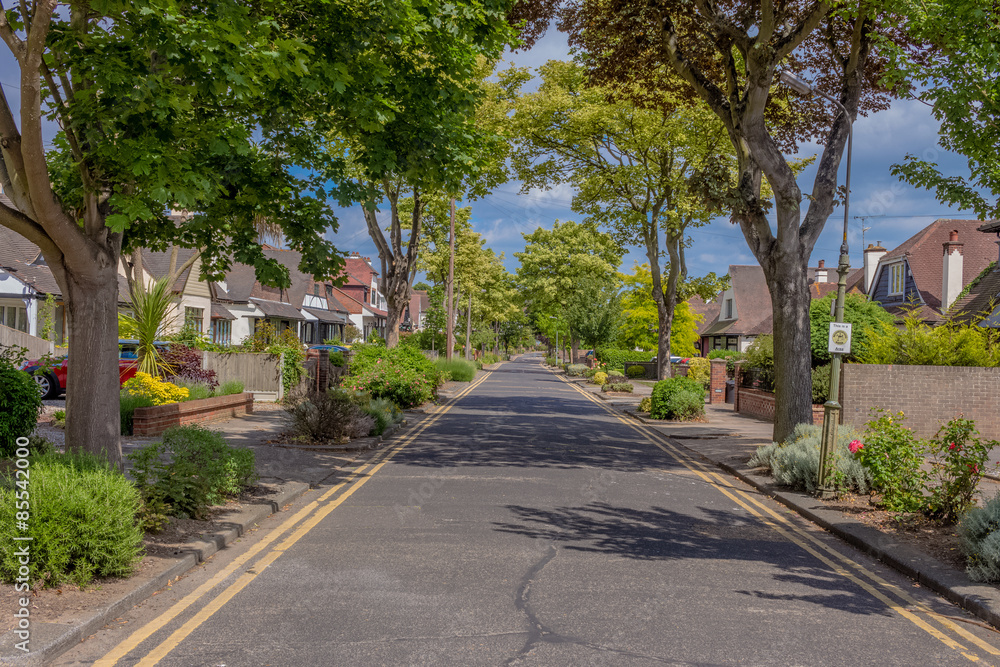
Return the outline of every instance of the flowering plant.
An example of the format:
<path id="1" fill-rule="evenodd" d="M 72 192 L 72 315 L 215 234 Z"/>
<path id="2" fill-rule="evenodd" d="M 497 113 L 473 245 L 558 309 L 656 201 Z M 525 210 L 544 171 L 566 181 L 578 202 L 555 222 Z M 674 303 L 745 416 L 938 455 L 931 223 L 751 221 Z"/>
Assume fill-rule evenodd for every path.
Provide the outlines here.
<path id="1" fill-rule="evenodd" d="M 930 513 L 945 522 L 953 522 L 974 506 L 976 490 L 988 460 L 990 449 L 999 445 L 996 441 L 987 441 L 980 438 L 973 421 L 959 416 L 942 426 L 931 443 L 933 459 L 933 477 L 938 484 L 931 489 L 929 507 Z"/>
<path id="2" fill-rule="evenodd" d="M 872 474 L 872 490 L 883 493 L 881 503 L 886 509 L 894 511 L 918 511 L 925 506 L 924 494 L 926 475 L 921 469 L 924 459 L 925 444 L 910 429 L 903 426 L 904 415 L 900 412 L 894 414 L 875 407 L 871 412 L 872 419 L 867 423 L 863 443 L 851 448 L 854 455 Z"/>
<path id="3" fill-rule="evenodd" d="M 143 396 L 152 401 L 153 405 L 159 405 L 184 401 L 189 397 L 189 389 L 175 385 L 143 372 L 137 372 L 134 377 L 125 382 L 122 386 L 122 393 L 135 396 Z"/>

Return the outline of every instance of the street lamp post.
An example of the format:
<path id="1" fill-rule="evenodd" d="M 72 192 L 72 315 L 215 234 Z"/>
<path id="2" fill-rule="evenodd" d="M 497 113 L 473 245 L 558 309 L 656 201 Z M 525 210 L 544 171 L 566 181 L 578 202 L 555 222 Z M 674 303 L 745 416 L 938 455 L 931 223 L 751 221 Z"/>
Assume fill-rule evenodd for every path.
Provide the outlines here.
<path id="1" fill-rule="evenodd" d="M 558 322 L 556 328 L 556 339 L 557 347 L 556 352 L 557 366 L 560 362 L 560 358 L 559 337 L 559 333 Z M 553 319 L 558 320 L 557 316 L 549 316 L 549 319 Z"/>
<path id="2" fill-rule="evenodd" d="M 848 228 L 853 136 L 853 121 L 846 107 L 837 99 L 817 89 L 807 82 L 783 70 L 779 75 L 779 80 L 800 94 L 820 97 L 835 104 L 844 114 L 848 122 L 848 145 L 844 210 L 843 236 L 838 267 L 838 283 L 834 322 L 844 323 L 844 306 L 847 276 L 849 268 Z M 828 399 L 824 406 L 824 415 L 817 485 L 821 497 L 827 498 L 833 495 L 834 491 L 829 484 L 830 454 L 836 444 L 837 432 L 841 406 L 838 401 L 842 353 L 832 352 L 829 394 Z"/>

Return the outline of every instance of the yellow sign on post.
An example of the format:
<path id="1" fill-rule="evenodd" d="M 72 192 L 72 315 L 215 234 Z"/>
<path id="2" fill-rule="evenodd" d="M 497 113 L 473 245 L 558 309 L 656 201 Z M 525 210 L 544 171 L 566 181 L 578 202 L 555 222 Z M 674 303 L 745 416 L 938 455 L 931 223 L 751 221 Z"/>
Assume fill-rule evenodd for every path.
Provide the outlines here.
<path id="1" fill-rule="evenodd" d="M 845 354 L 849 354 L 851 350 L 851 333 L 852 325 L 848 323 L 830 322 L 828 349 L 829 353 Z"/>

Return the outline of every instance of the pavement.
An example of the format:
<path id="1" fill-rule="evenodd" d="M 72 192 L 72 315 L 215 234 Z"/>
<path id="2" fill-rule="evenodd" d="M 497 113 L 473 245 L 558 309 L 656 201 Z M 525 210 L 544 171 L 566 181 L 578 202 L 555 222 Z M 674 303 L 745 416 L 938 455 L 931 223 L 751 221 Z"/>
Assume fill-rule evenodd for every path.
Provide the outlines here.
<path id="1" fill-rule="evenodd" d="M 444 397 L 462 400 L 429 431 L 422 431 L 438 409 L 408 415 L 409 426 L 387 442 L 411 441 L 381 472 L 357 483 L 367 485 L 263 571 L 251 584 L 181 644 L 164 664 L 776 664 L 960 664 L 965 661 L 933 640 L 901 634 L 900 621 L 858 585 L 833 583 L 837 577 L 785 540 L 779 539 L 714 491 L 689 480 L 681 464 L 640 442 L 623 425 L 599 414 L 557 376 L 526 359 L 506 365 L 483 386 L 461 399 L 462 384 L 445 388 Z M 972 584 L 965 576 L 806 496 L 777 488 L 744 466 L 756 447 L 770 442 L 771 424 L 739 415 L 727 405 L 707 407 L 707 423 L 642 422 L 692 457 L 710 463 L 992 625 L 1000 628 L 1000 596 L 995 588 Z M 262 413 L 214 424 L 234 444 L 255 448 L 262 475 L 300 495 L 281 499 L 295 510 L 320 490 L 336 486 L 346 470 L 375 453 L 313 451 L 276 447 L 270 442 L 281 428 L 280 413 Z M 47 644 L 27 659 L 10 654 L 6 638 L 0 639 L 0 664 L 45 664 L 89 634 L 97 633 L 57 664 L 86 664 L 158 612 L 133 609 L 124 626 L 99 628 L 157 590 L 149 583 L 75 628 L 42 628 L 36 637 Z M 650 387 L 637 383 L 634 397 L 603 397 L 596 386 L 572 380 L 629 419 Z M 956 613 L 924 596 L 921 602 L 949 619 Z M 880 574 L 898 589 L 913 585 L 886 572 Z M 186 583 L 175 578 L 171 600 L 184 596 Z M 987 634 L 971 625 L 981 647 Z"/>

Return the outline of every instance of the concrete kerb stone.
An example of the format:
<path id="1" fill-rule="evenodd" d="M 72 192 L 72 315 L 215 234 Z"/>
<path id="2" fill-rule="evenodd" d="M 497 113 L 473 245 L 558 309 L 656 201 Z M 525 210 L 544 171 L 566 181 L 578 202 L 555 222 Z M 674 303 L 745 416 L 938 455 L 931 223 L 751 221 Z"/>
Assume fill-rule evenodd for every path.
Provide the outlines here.
<path id="1" fill-rule="evenodd" d="M 15 665 L 26 667 L 45 664 L 96 632 L 122 614 L 143 601 L 223 548 L 227 547 L 264 519 L 301 497 L 309 488 L 308 484 L 301 482 L 284 483 L 278 493 L 265 504 L 249 505 L 227 522 L 225 528 L 210 535 L 201 541 L 186 544 L 182 555 L 175 558 L 175 562 L 151 578 L 140 583 L 133 589 L 74 624 L 37 623 L 32 625 L 32 642 L 37 648 L 26 654 L 14 648 L 15 637 L 11 631 L 0 637 L 0 665 Z"/>

